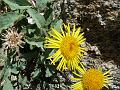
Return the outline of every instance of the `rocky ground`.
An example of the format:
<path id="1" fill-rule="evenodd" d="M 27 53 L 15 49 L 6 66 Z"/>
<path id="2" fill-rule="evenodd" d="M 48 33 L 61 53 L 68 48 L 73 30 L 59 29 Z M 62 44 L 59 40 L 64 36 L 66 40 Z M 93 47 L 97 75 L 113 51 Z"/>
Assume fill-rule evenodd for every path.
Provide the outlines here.
<path id="1" fill-rule="evenodd" d="M 89 53 L 88 57 L 84 60 L 85 62 L 88 66 L 94 63 L 90 61 L 94 61 L 98 64 L 97 65 L 101 64 L 102 67 L 104 67 L 104 69 L 111 69 L 111 72 L 114 78 L 112 85 L 110 85 L 111 90 L 120 90 L 120 1 L 118 0 L 61 0 L 57 1 L 57 0 L 56 1 L 54 5 L 54 13 L 55 17 L 57 17 L 62 18 L 64 22 L 70 22 L 71 24 L 76 23 L 78 27 L 79 26 L 82 27 L 82 31 L 86 32 L 85 33 L 85 36 L 89 45 L 88 48 L 89 48 L 88 53 Z"/>

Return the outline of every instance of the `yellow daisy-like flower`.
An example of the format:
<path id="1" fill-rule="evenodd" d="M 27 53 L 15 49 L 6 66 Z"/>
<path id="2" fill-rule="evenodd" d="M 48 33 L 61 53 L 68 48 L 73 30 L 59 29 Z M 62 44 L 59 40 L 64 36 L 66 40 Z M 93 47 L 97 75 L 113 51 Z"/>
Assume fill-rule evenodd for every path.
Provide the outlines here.
<path id="1" fill-rule="evenodd" d="M 52 64 L 56 64 L 54 63 L 58 61 L 58 60 L 60 61 L 57 67 L 57 70 L 62 70 L 62 71 L 66 69 L 73 70 L 74 70 L 79 67 L 78 65 L 80 62 L 81 57 L 84 55 L 85 50 L 86 49 L 82 47 L 81 44 L 83 44 L 85 41 L 86 40 L 83 35 L 85 33 L 80 33 L 80 28 L 78 28 L 76 29 L 74 24 L 73 28 L 71 32 L 70 26 L 69 24 L 67 25 L 64 24 L 64 27 L 66 31 L 63 31 L 62 27 L 61 29 L 61 33 L 60 33 L 56 30 L 53 28 L 52 27 L 52 31 L 49 33 L 50 37 L 46 37 L 45 48 L 52 48 L 57 50 L 56 53 L 55 53 L 49 57 L 47 58 L 50 59 Z"/>
<path id="2" fill-rule="evenodd" d="M 92 69 L 84 70 L 86 69 L 82 70 L 81 68 L 80 72 L 82 73 L 82 76 L 76 73 L 73 73 L 79 77 L 80 78 L 72 78 L 72 80 L 76 80 L 80 81 L 78 82 L 73 85 L 72 86 L 73 90 L 102 90 L 103 86 L 104 87 L 108 88 L 108 83 L 110 83 L 112 79 L 111 75 L 110 74 L 110 70 L 104 73 L 103 73 L 101 69 L 97 69 L 91 68 Z"/>

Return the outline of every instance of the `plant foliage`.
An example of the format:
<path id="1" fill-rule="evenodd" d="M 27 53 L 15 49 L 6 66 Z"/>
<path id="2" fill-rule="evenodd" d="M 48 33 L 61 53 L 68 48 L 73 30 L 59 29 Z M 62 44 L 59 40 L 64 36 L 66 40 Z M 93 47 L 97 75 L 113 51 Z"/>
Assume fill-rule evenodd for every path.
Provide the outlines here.
<path id="1" fill-rule="evenodd" d="M 14 50 L 9 49 L 5 50 L 2 45 L 2 43 L 5 41 L 1 41 L 0 56 L 0 68 L 2 68 L 0 71 L 0 73 L 1 89 L 6 90 L 13 90 L 17 89 L 18 90 L 24 90 L 22 89 L 27 88 L 29 89 L 35 87 L 35 86 L 40 85 L 40 87 L 42 90 L 46 90 L 44 89 L 49 88 L 50 90 L 50 87 L 45 87 L 52 82 L 48 80 L 53 80 L 53 78 L 58 71 L 56 71 L 54 67 L 51 65 L 50 64 L 49 60 L 46 59 L 51 51 L 52 50 L 48 50 L 44 49 L 43 43 L 45 39 L 43 38 L 47 35 L 46 34 L 52 26 L 53 26 L 59 30 L 60 25 L 62 24 L 62 20 L 58 18 L 57 19 L 53 19 L 52 11 L 53 12 L 52 6 L 53 0 L 36 0 L 36 2 L 28 2 L 27 0 L 2 0 L 4 1 L 0 1 L 0 4 L 7 8 L 7 10 L 2 13 L 0 13 L 0 27 L 1 39 L 2 37 L 3 39 L 2 34 L 6 33 L 6 30 L 14 27 L 17 31 L 18 32 L 22 32 L 24 35 L 23 41 L 26 43 L 22 46 L 25 48 L 19 48 L 19 50 L 17 52 L 16 49 L 12 49 Z M 33 86 L 32 82 L 36 84 Z M 37 83 L 36 81 L 37 79 Z"/>

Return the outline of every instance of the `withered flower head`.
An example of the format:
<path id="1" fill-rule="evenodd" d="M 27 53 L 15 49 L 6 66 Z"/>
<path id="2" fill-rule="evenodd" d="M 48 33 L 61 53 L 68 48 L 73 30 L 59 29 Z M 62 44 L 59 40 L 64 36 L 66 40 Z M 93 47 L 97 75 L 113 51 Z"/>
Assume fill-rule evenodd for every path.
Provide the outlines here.
<path id="1" fill-rule="evenodd" d="M 15 49 L 13 48 L 18 49 L 19 47 L 23 48 L 22 44 L 26 43 L 23 41 L 22 42 L 23 34 L 24 33 L 17 33 L 17 30 L 12 29 L 6 30 L 6 34 L 2 34 L 2 36 L 5 38 L 1 40 L 6 41 L 2 44 L 5 50 L 6 49 Z"/>

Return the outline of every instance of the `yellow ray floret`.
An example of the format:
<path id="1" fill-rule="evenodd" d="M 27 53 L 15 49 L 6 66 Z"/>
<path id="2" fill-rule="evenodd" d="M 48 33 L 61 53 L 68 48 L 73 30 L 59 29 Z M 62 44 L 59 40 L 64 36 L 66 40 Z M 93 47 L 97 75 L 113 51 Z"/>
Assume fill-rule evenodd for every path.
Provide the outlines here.
<path id="1" fill-rule="evenodd" d="M 68 25 L 67 25 L 63 24 L 65 25 L 63 25 L 66 31 L 63 31 L 62 27 L 61 29 L 61 33 L 56 30 L 53 27 L 52 29 L 50 33 L 49 32 L 50 37 L 46 37 L 45 46 L 44 44 L 45 48 L 49 48 L 56 49 L 56 53 L 55 53 L 49 57 L 47 58 L 50 59 L 51 59 L 51 63 L 54 64 L 59 60 L 59 63 L 57 67 L 57 70 L 62 70 L 62 71 L 66 69 L 72 70 L 76 70 L 74 69 L 78 68 L 78 65 L 80 62 L 81 57 L 83 56 L 85 52 L 85 48 L 81 47 L 81 43 L 82 45 L 85 41 L 86 40 L 83 35 L 85 33 L 80 33 L 80 28 L 75 28 L 75 25 L 74 25 L 72 30 L 71 31 L 69 23 Z"/>
<path id="2" fill-rule="evenodd" d="M 104 73 L 103 73 L 101 70 L 92 68 L 87 70 L 82 70 L 82 73 L 80 69 L 80 72 L 83 74 L 81 75 L 75 73 L 76 76 L 77 74 L 78 78 L 72 78 L 72 80 L 77 80 L 78 82 L 72 85 L 73 90 L 102 90 L 103 86 L 104 87 L 108 88 L 108 82 L 109 84 L 112 80 L 112 78 L 110 74 L 110 71 L 108 71 Z"/>

